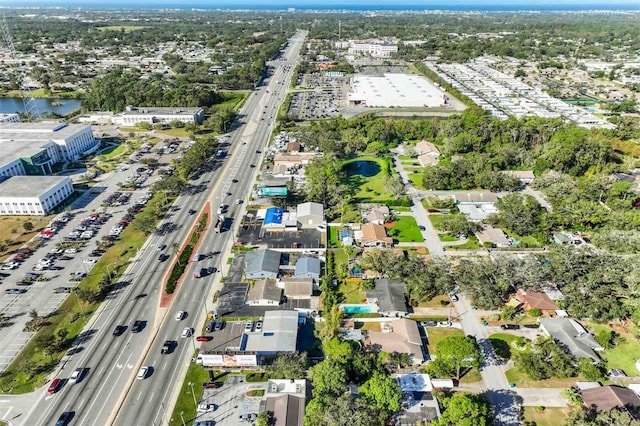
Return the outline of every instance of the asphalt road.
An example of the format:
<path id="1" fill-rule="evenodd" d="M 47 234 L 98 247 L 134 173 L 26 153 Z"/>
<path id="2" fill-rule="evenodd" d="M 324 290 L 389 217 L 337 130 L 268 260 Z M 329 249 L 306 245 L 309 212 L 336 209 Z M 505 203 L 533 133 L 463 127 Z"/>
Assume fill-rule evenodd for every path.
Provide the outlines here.
<path id="1" fill-rule="evenodd" d="M 53 424 L 63 411 L 75 412 L 71 425 L 97 425 L 112 424 L 117 413 L 117 424 L 142 425 L 160 424 L 167 421 L 172 389 L 181 383 L 182 366 L 187 365 L 196 346 L 194 338 L 181 339 L 180 335 L 184 327 L 200 328 L 205 315 L 205 299 L 214 282 L 211 278 L 192 279 L 194 267 L 219 265 L 219 260 L 215 257 L 191 264 L 187 270 L 185 281 L 171 308 L 158 310 L 162 279 L 170 262 L 159 262 L 157 246 L 165 243 L 169 248 L 175 242 L 179 244 L 185 239 L 196 217 L 187 213 L 188 208 L 200 209 L 209 201 L 214 212 L 221 203 L 230 205 L 226 227 L 231 227 L 241 213 L 243 205 L 234 204 L 236 199 L 246 199 L 261 161 L 261 150 L 267 142 L 276 118 L 277 110 L 284 97 L 295 63 L 283 60 L 273 62 L 275 72 L 263 83 L 270 88 L 260 87 L 246 102 L 230 132 L 227 157 L 214 163 L 191 184 L 200 190 L 193 194 L 181 196 L 174 205 L 175 212 L 162 223 L 170 223 L 174 229 L 164 235 L 152 235 L 120 281 L 123 285 L 104 302 L 70 355 L 65 359 L 57 378 L 67 378 L 75 368 L 86 368 L 89 372 L 79 384 L 66 383 L 55 395 L 48 395 L 43 387 L 29 413 L 13 420 L 11 424 Z M 206 234 L 200 252 L 223 251 L 234 231 L 218 234 L 212 230 Z M 140 365 L 154 366 L 147 379 L 136 381 L 135 376 Z M 175 340 L 178 344 L 170 354 L 160 355 L 160 348 L 165 340 Z M 146 320 L 146 327 L 139 333 L 132 333 L 130 327 L 134 320 Z M 302 40 L 290 45 L 286 56 L 296 59 Z M 115 325 L 128 325 L 127 330 L 120 336 L 112 336 Z M 188 311 L 188 316 L 179 322 L 174 319 L 177 310 Z M 258 113 L 265 110 L 264 119 Z"/>
<path id="2" fill-rule="evenodd" d="M 180 292 L 169 310 L 142 365 L 152 367 L 152 372 L 145 380 L 135 380 L 129 391 L 126 399 L 117 416 L 116 424 L 126 426 L 167 424 L 175 401 L 175 391 L 182 385 L 182 376 L 196 349 L 195 339 L 202 327 L 209 306 L 204 306 L 207 295 L 220 288 L 220 280 L 208 278 L 193 279 L 192 272 L 203 262 L 192 262 L 188 268 Z M 241 122 L 234 124 L 234 130 L 230 136 L 231 151 L 221 175 L 212 189 L 211 206 L 214 213 L 220 204 L 229 204 L 229 210 L 226 214 L 228 229 L 240 219 L 244 204 L 235 204 L 236 199 L 246 200 L 261 162 L 262 151 L 267 143 L 276 119 L 277 111 L 285 96 L 303 39 L 299 37 L 290 43 L 285 56 L 286 60 L 273 61 L 274 72 L 254 94 L 250 96 L 241 112 Z M 217 252 L 224 253 L 234 234 L 233 228 L 218 235 L 213 228 L 206 231 L 200 251 L 204 253 Z M 160 350 L 165 340 L 174 340 L 179 343 L 171 354 L 161 354 Z M 219 255 L 208 261 L 207 266 L 215 266 L 220 270 L 220 262 L 227 258 Z M 180 337 L 185 326 L 195 328 L 194 336 L 184 339 Z M 190 314 L 183 321 L 175 321 L 175 315 L 180 309 Z"/>

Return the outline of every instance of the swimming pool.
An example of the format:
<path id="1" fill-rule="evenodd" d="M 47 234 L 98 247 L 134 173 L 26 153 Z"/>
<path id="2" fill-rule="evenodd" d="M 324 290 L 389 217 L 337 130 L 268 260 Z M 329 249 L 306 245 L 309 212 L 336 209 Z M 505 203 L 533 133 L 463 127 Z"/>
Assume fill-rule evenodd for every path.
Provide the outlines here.
<path id="1" fill-rule="evenodd" d="M 372 305 L 346 305 L 342 307 L 343 311 L 347 314 L 369 313 L 371 313 L 375 312 Z"/>

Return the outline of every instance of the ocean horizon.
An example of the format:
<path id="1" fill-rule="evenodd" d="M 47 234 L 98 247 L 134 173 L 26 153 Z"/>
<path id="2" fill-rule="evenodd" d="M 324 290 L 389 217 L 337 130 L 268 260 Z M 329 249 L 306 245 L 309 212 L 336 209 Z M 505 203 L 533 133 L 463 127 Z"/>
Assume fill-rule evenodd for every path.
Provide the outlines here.
<path id="1" fill-rule="evenodd" d="M 512 0 L 503 2 L 495 0 L 491 3 L 469 0 L 457 4 L 453 2 L 444 3 L 440 0 L 433 2 L 408 0 L 397 2 L 386 0 L 361 1 L 355 0 L 343 2 L 332 0 L 321 2 L 317 0 L 280 1 L 258 2 L 254 0 L 218 1 L 143 0 L 133 1 L 114 0 L 107 3 L 95 0 L 62 2 L 50 0 L 3 0 L 3 8 L 41 8 L 115 10 L 239 10 L 281 10 L 318 11 L 399 11 L 416 12 L 425 11 L 512 12 L 523 12 L 527 11 L 542 12 L 563 11 L 567 12 L 594 11 L 640 11 L 640 1 L 631 2 L 627 1 L 595 2 L 586 1 L 582 2 L 568 1 L 541 1 L 537 2 Z"/>

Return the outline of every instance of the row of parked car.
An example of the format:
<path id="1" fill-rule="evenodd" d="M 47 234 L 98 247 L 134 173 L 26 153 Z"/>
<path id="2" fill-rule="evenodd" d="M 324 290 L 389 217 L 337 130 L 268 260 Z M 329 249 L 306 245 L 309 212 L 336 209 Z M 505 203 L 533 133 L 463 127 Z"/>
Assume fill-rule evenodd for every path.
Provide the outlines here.
<path id="1" fill-rule="evenodd" d="M 115 192 L 106 197 L 101 204 L 104 206 L 119 206 L 127 203 L 130 199 L 132 193 L 126 192 Z"/>

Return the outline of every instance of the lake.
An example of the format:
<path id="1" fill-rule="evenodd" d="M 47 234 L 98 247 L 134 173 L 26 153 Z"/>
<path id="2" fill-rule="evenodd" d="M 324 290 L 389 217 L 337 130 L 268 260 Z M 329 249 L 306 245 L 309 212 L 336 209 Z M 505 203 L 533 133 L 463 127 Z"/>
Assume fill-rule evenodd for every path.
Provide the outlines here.
<path id="1" fill-rule="evenodd" d="M 77 99 L 39 98 L 34 98 L 38 109 L 41 115 L 52 112 L 61 115 L 66 115 L 80 109 L 81 100 Z M 0 113 L 24 113 L 24 106 L 22 98 L 0 98 Z"/>

